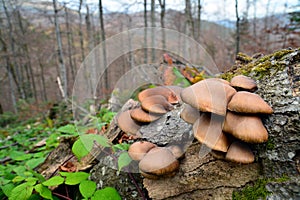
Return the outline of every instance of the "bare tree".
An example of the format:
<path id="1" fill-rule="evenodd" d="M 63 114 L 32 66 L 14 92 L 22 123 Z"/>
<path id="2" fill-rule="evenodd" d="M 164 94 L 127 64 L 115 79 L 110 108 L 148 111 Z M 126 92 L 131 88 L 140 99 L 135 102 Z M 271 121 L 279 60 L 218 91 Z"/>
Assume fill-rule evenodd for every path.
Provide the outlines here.
<path id="1" fill-rule="evenodd" d="M 94 46 L 93 33 L 90 16 L 89 6 L 86 3 L 86 9 L 87 11 L 85 19 L 86 25 L 87 35 L 89 51 L 91 51 L 92 50 Z"/>
<path id="2" fill-rule="evenodd" d="M 191 37 L 195 38 L 194 35 L 194 24 L 192 16 L 191 7 L 191 2 L 190 0 L 186 0 L 185 3 L 185 8 L 186 24 L 186 28 L 185 30 L 187 35 Z"/>
<path id="3" fill-rule="evenodd" d="M 240 19 L 238 9 L 238 0 L 235 0 L 235 5 L 236 21 L 236 56 L 239 53 L 240 49 L 239 50 L 240 46 Z"/>
<path id="4" fill-rule="evenodd" d="M 65 19 L 66 25 L 67 37 L 68 55 L 69 64 L 71 71 L 71 75 L 73 82 L 75 79 L 76 61 L 73 61 L 73 57 L 72 59 L 73 53 L 73 43 L 74 45 L 73 33 L 70 26 L 69 13 L 68 9 L 66 5 L 67 4 L 64 4 L 65 12 Z M 41 64 L 40 62 L 40 66 L 42 66 Z"/>
<path id="5" fill-rule="evenodd" d="M 78 14 L 79 18 L 79 33 L 78 31 L 79 35 L 80 42 L 81 56 L 81 61 L 83 62 L 85 57 L 84 48 L 84 40 L 83 36 L 82 23 L 82 14 L 81 12 L 83 1 L 81 0 L 79 2 Z"/>
<path id="6" fill-rule="evenodd" d="M 155 31 L 153 27 L 155 27 L 155 0 L 151 0 L 151 27 L 152 27 L 151 31 L 152 29 L 151 34 L 151 43 L 152 47 L 155 45 Z M 154 62 L 155 60 L 155 50 L 153 47 L 151 53 L 151 61 Z"/>
<path id="7" fill-rule="evenodd" d="M 162 46 L 164 50 L 166 47 L 166 37 L 164 28 L 165 28 L 164 18 L 165 16 L 165 9 L 166 5 L 165 0 L 159 0 L 159 4 L 161 9 L 160 18 L 161 27 L 163 28 L 162 33 Z"/>
<path id="8" fill-rule="evenodd" d="M 147 29 L 148 25 L 147 20 L 148 22 L 147 17 L 147 0 L 144 0 L 144 28 L 145 26 L 144 33 L 144 62 L 146 63 L 148 62 L 148 58 L 147 53 L 148 55 L 147 51 L 148 53 L 147 46 Z"/>
<path id="9" fill-rule="evenodd" d="M 105 32 L 103 16 L 103 11 L 102 0 L 99 0 L 99 17 L 101 32 L 100 30 L 101 34 L 101 42 L 105 42 L 103 44 L 103 59 L 104 67 L 106 67 L 107 63 L 106 52 L 105 39 Z M 104 82 L 105 86 L 104 84 L 105 89 L 109 89 L 110 85 L 109 87 L 108 72 L 106 69 L 104 72 Z"/>
<path id="10" fill-rule="evenodd" d="M 67 99 L 68 96 L 67 91 L 67 77 L 66 68 L 64 62 L 63 50 L 62 46 L 62 42 L 60 33 L 60 29 L 58 21 L 58 13 L 57 4 L 56 0 L 53 0 L 54 15 L 54 19 L 56 38 L 58 48 L 57 50 L 58 54 L 59 70 L 59 75 L 61 83 L 61 90 L 63 99 Z"/>
<path id="11" fill-rule="evenodd" d="M 200 34 L 201 26 L 201 17 L 202 11 L 201 11 L 202 9 L 201 0 L 198 0 L 197 5 L 197 27 L 196 25 L 197 29 L 197 32 L 196 39 L 200 40 L 201 32 Z"/>

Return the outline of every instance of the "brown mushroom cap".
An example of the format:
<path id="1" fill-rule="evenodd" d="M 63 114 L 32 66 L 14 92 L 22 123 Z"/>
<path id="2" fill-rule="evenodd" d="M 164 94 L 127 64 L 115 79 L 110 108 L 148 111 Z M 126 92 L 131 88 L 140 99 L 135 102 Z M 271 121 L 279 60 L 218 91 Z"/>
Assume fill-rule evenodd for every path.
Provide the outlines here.
<path id="1" fill-rule="evenodd" d="M 235 113 L 228 111 L 226 115 L 224 124 L 223 128 L 223 132 L 224 131 L 243 141 L 251 143 L 259 143 L 266 142 L 268 139 L 268 133 L 263 124 L 259 116 L 252 116 L 243 115 L 236 113 Z"/>
<path id="2" fill-rule="evenodd" d="M 117 118 L 117 123 L 120 129 L 125 132 L 129 134 L 136 135 L 140 128 L 140 125 L 132 119 L 130 115 L 131 111 L 132 110 L 126 110 L 128 111 L 122 112 L 120 113 Z"/>
<path id="3" fill-rule="evenodd" d="M 162 114 L 164 114 L 173 109 L 173 107 L 163 96 L 159 95 L 152 95 L 154 96 L 150 96 L 144 99 L 143 100 L 141 103 L 141 107 L 146 111 L 153 113 Z"/>
<path id="4" fill-rule="evenodd" d="M 180 146 L 176 145 L 169 145 L 171 146 L 167 146 L 167 147 L 172 153 L 175 157 L 176 159 L 180 159 L 184 157 L 184 152 Z"/>
<path id="5" fill-rule="evenodd" d="M 197 119 L 193 126 L 193 130 L 194 136 L 199 142 L 214 150 L 225 152 L 227 152 L 228 146 L 229 148 L 230 143 L 226 136 L 222 131 L 222 126 L 224 119 L 224 117 L 208 113 L 202 113 L 199 119 Z"/>
<path id="6" fill-rule="evenodd" d="M 176 86 L 158 86 L 158 87 L 146 89 L 142 91 L 138 94 L 138 99 L 140 102 L 144 101 L 145 98 L 155 95 L 160 95 L 166 98 L 169 103 L 175 104 L 173 103 L 178 103 L 180 99 L 180 95 L 179 89 L 180 91 L 180 87 Z M 179 94 L 177 93 L 179 92 Z"/>
<path id="7" fill-rule="evenodd" d="M 273 112 L 272 108 L 258 95 L 256 94 L 244 91 L 240 91 L 233 95 L 233 96 L 228 105 L 228 110 L 241 113 L 257 113 L 268 114 L 272 114 Z"/>
<path id="8" fill-rule="evenodd" d="M 182 101 L 201 111 L 206 112 L 211 112 L 220 115 L 225 116 L 227 108 L 227 105 L 232 96 L 236 93 L 236 90 L 229 85 L 218 80 L 212 79 L 205 79 L 194 84 L 182 90 L 181 95 Z"/>
<path id="9" fill-rule="evenodd" d="M 139 163 L 139 168 L 141 172 L 145 177 L 154 178 L 157 176 L 164 176 L 175 175 L 175 173 L 179 167 L 179 163 L 178 161 L 172 153 L 171 151 L 166 148 L 162 147 L 157 147 L 152 149 L 143 157 L 143 158 Z"/>
<path id="10" fill-rule="evenodd" d="M 160 118 L 161 116 L 162 115 L 151 113 L 149 113 L 145 111 L 142 108 L 138 107 L 140 108 L 133 109 L 130 114 L 132 119 L 133 119 L 139 122 L 147 123 L 152 122 Z"/>
<path id="11" fill-rule="evenodd" d="M 139 141 L 137 142 L 133 142 L 135 143 L 131 144 L 128 150 L 128 153 L 132 160 L 140 161 L 145 155 L 148 152 L 153 148 L 157 146 L 156 145 L 150 142 L 144 141 Z"/>
<path id="12" fill-rule="evenodd" d="M 239 90 L 245 90 L 253 92 L 257 90 L 257 85 L 255 81 L 249 77 L 242 75 L 238 75 L 234 77 L 233 77 L 230 82 L 231 86 L 237 88 Z"/>
<path id="13" fill-rule="evenodd" d="M 253 163 L 254 161 L 254 156 L 250 148 L 244 143 L 238 141 L 234 141 L 230 146 L 226 155 L 225 159 L 230 161 L 239 163 L 246 164 Z"/>
<path id="14" fill-rule="evenodd" d="M 188 104 L 185 104 L 183 109 L 180 114 L 181 118 L 188 123 L 193 124 L 194 124 L 195 121 L 200 117 L 200 113 L 199 110 L 193 107 Z"/>

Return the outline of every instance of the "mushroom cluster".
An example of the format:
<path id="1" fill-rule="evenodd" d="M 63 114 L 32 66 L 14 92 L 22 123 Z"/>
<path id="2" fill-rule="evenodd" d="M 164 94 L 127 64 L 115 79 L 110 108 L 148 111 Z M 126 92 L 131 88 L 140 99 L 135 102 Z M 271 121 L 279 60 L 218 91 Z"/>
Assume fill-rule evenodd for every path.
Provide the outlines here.
<path id="1" fill-rule="evenodd" d="M 129 156 L 135 161 L 139 162 L 139 170 L 142 175 L 147 178 L 153 179 L 157 179 L 163 177 L 170 177 L 174 176 L 179 168 L 179 163 L 178 159 L 179 159 L 184 155 L 179 146 L 173 145 L 166 147 L 159 147 L 151 142 L 143 141 L 139 141 L 134 143 L 130 147 L 128 151 Z"/>
<path id="2" fill-rule="evenodd" d="M 146 89 L 138 94 L 138 99 L 140 103 L 140 106 L 134 109 L 125 111 L 120 113 L 117 118 L 117 122 L 120 129 L 126 133 L 132 135 L 139 136 L 139 130 L 141 125 L 152 122 L 160 118 L 161 116 L 169 111 L 174 109 L 173 105 L 179 103 L 180 99 L 180 93 L 183 88 L 176 86 L 158 86 L 158 87 Z"/>
<path id="3" fill-rule="evenodd" d="M 254 80 L 248 77 L 242 75 L 238 75 L 229 82 L 222 79 L 214 78 L 203 80 L 193 85 L 182 90 L 181 95 L 181 99 L 186 104 L 181 113 L 181 117 L 188 123 L 193 124 L 193 129 L 194 137 L 201 143 L 214 150 L 214 155 L 222 155 L 227 160 L 240 163 L 250 163 L 254 162 L 254 155 L 246 143 L 261 143 L 266 142 L 268 138 L 268 134 L 260 118 L 259 114 L 272 114 L 273 110 L 260 96 L 252 92 L 257 91 L 257 86 Z"/>

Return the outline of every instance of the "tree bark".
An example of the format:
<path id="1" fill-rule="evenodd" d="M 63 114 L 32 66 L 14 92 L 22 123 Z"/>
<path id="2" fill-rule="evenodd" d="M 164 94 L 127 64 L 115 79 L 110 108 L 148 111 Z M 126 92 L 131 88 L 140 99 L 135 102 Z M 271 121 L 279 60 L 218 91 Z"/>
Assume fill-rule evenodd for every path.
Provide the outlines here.
<path id="1" fill-rule="evenodd" d="M 236 56 L 237 56 L 240 50 L 240 19 L 238 9 L 238 0 L 235 0 L 235 6 L 236 22 Z"/>
<path id="2" fill-rule="evenodd" d="M 62 97 L 65 101 L 66 100 L 68 96 L 67 91 L 67 77 L 66 68 L 64 62 L 63 50 L 62 46 L 62 42 L 61 38 L 59 25 L 58 20 L 58 13 L 57 4 L 56 0 L 53 0 L 54 18 L 55 30 L 57 43 L 58 49 L 57 48 L 58 54 L 59 70 L 59 74 L 62 86 Z"/>
<path id="3" fill-rule="evenodd" d="M 147 36 L 147 31 L 148 25 L 147 21 L 148 23 L 147 16 L 147 0 L 144 0 L 144 28 L 145 26 L 144 33 L 144 63 L 147 63 L 148 62 L 148 58 L 147 39 L 148 41 Z"/>
<path id="4" fill-rule="evenodd" d="M 152 47 L 155 46 L 155 29 L 154 31 L 155 23 L 155 0 L 151 0 L 151 28 L 152 26 L 151 33 L 151 45 Z M 153 48 L 151 48 L 151 61 L 154 62 L 155 60 L 156 55 L 155 54 L 155 49 Z"/>
<path id="5" fill-rule="evenodd" d="M 101 42 L 104 42 L 103 45 L 103 50 L 102 48 L 103 54 L 103 62 L 105 68 L 107 65 L 106 50 L 106 46 L 104 41 L 105 41 L 105 32 L 103 16 L 103 11 L 102 0 L 99 0 L 99 16 L 101 32 Z M 104 86 L 106 90 L 108 90 L 110 86 L 109 83 L 108 76 L 108 72 L 106 69 L 104 72 Z"/>

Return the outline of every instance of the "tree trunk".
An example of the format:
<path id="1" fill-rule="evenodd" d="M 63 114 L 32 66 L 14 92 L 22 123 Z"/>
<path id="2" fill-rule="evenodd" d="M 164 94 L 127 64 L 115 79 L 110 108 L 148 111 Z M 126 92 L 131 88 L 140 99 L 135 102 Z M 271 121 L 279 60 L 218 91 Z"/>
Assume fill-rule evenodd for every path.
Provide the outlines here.
<path id="1" fill-rule="evenodd" d="M 186 34 L 190 37 L 195 38 L 194 35 L 195 31 L 194 30 L 194 24 L 192 16 L 191 7 L 191 2 L 190 0 L 186 0 L 185 3 L 185 8 L 186 24 Z"/>
<path id="2" fill-rule="evenodd" d="M 100 29 L 101 35 L 101 42 L 104 42 L 103 45 L 103 50 L 102 48 L 103 54 L 103 64 L 106 69 L 107 63 L 106 52 L 106 46 L 104 41 L 105 41 L 105 32 L 103 16 L 103 11 L 102 0 L 99 0 L 99 15 L 100 25 L 101 31 Z M 108 77 L 108 71 L 106 70 L 104 72 L 104 86 L 107 91 L 110 87 Z M 107 95 L 106 93 L 105 95 Z"/>
<path id="3" fill-rule="evenodd" d="M 84 41 L 82 27 L 82 15 L 81 11 L 82 5 L 82 0 L 80 0 L 79 5 L 78 13 L 79 17 L 79 33 L 78 31 L 79 35 L 80 42 L 81 58 L 81 62 L 83 62 L 85 57 L 84 48 Z"/>
<path id="4" fill-rule="evenodd" d="M 44 101 L 45 101 L 49 100 L 47 98 L 47 92 L 46 88 L 45 79 L 44 67 L 42 62 L 40 58 L 38 58 L 38 59 L 40 70 L 41 83 L 42 87 L 42 97 Z"/>
<path id="5" fill-rule="evenodd" d="M 238 9 L 238 0 L 235 0 L 235 5 L 236 21 L 236 56 L 237 56 L 240 50 L 240 21 Z"/>
<path id="6" fill-rule="evenodd" d="M 91 23 L 90 16 L 89 7 L 90 6 L 86 5 L 86 9 L 87 11 L 85 19 L 86 23 L 87 36 L 88 42 L 89 51 L 92 51 L 93 47 L 94 49 L 94 44 L 93 35 Z"/>
<path id="7" fill-rule="evenodd" d="M 18 92 L 20 95 L 22 99 L 24 99 L 26 98 L 23 86 L 23 79 L 22 74 L 21 74 L 19 65 L 18 65 L 16 60 L 17 56 L 15 48 L 15 37 L 14 39 L 13 34 L 14 32 L 10 14 L 8 10 L 6 5 L 5 0 L 2 0 L 3 7 L 8 24 L 9 34 L 9 40 L 10 48 L 12 56 L 11 66 L 10 67 L 12 75 L 14 79 L 15 83 L 17 87 Z"/>
<path id="8" fill-rule="evenodd" d="M 69 15 L 68 9 L 66 5 L 64 5 L 65 11 L 65 16 L 66 26 L 67 36 L 68 54 L 69 65 L 70 67 L 72 80 L 75 81 L 75 70 L 76 72 L 75 60 L 73 63 L 73 57 L 72 59 L 73 53 L 73 43 L 74 45 L 73 38 L 73 34 L 70 26 Z"/>
<path id="9" fill-rule="evenodd" d="M 147 43 L 147 39 L 148 41 L 147 36 L 148 38 L 147 33 L 147 29 L 148 27 L 147 20 L 148 22 L 147 17 L 147 0 L 144 0 L 144 28 L 145 26 L 144 33 L 144 63 L 147 63 L 148 61 L 148 56 Z"/>
<path id="10" fill-rule="evenodd" d="M 165 49 L 166 49 L 166 37 L 164 28 L 165 28 L 164 18 L 165 16 L 165 7 L 166 5 L 165 0 L 159 0 L 159 2 L 161 10 L 160 18 L 161 28 L 163 28 L 162 31 L 162 48 Z"/>
<path id="11" fill-rule="evenodd" d="M 56 2 L 57 4 L 56 0 L 53 0 L 54 16 L 54 20 L 56 36 L 57 43 L 58 49 L 57 48 L 58 53 L 59 71 L 59 76 L 61 81 L 62 91 L 62 98 L 66 100 L 68 96 L 67 91 L 67 77 L 66 68 L 64 62 L 64 60 L 63 51 L 61 38 L 59 25 L 58 20 L 58 15 L 57 17 L 58 11 L 57 7 Z"/>
<path id="12" fill-rule="evenodd" d="M 201 12 L 202 14 L 201 8 L 202 10 L 201 0 L 198 0 L 197 11 L 197 35 L 196 40 L 197 38 L 199 42 L 200 41 L 201 33 L 200 34 L 201 28 Z"/>
<path id="13" fill-rule="evenodd" d="M 155 0 L 151 0 L 151 28 L 152 26 L 151 33 L 151 46 L 154 47 L 155 45 L 155 29 L 154 31 L 155 23 Z M 155 60 L 155 49 L 153 48 L 151 48 L 151 61 L 154 62 Z"/>

